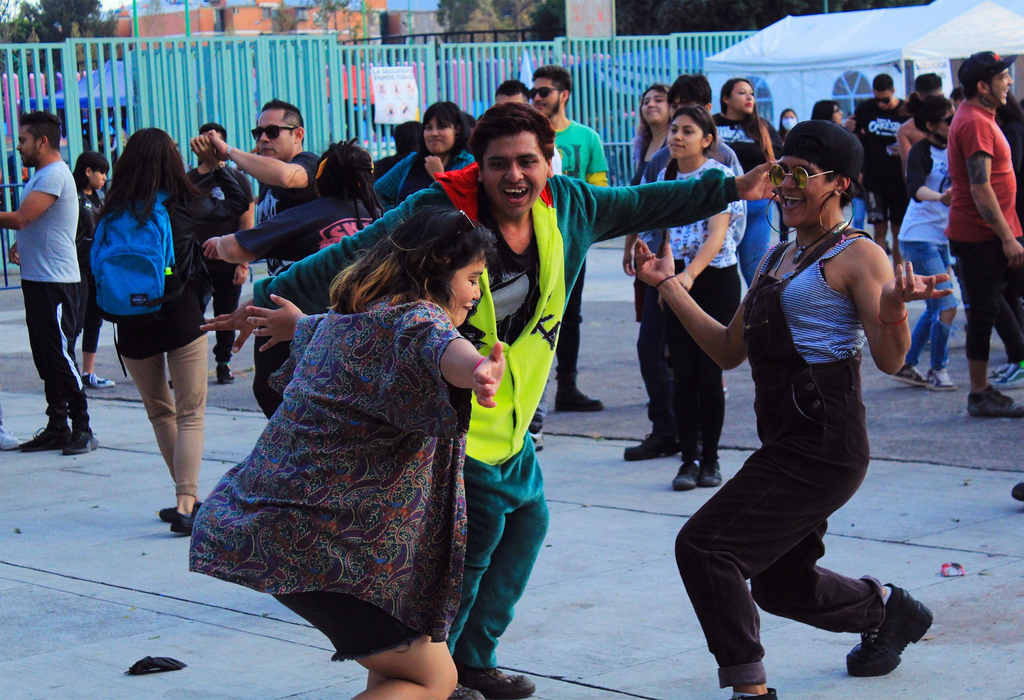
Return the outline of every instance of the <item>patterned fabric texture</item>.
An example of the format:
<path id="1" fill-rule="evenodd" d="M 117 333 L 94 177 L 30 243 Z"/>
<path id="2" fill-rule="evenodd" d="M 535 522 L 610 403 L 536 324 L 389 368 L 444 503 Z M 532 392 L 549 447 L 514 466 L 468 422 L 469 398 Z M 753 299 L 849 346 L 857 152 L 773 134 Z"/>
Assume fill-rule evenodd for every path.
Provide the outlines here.
<path id="1" fill-rule="evenodd" d="M 460 336 L 442 308 L 426 301 L 397 306 L 378 304 L 363 313 L 344 315 L 332 312 L 303 319 L 298 326 L 288 362 L 274 379 L 287 382 L 282 405 L 274 414 L 249 457 L 225 474 L 198 512 L 191 541 L 190 569 L 272 594 L 312 591 L 343 592 L 375 605 L 413 629 L 439 641 L 445 640 L 459 601 L 465 551 L 466 509 L 462 470 L 470 409 L 470 391 L 451 387 L 440 374 L 440 359 L 449 342 Z"/>

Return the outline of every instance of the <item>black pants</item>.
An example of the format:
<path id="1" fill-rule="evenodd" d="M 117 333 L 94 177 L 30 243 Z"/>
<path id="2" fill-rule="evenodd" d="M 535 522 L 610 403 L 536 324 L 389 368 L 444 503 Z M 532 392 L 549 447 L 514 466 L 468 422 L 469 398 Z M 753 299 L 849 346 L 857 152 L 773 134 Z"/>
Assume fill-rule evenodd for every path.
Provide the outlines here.
<path id="1" fill-rule="evenodd" d="M 253 393 L 261 409 L 269 419 L 283 400 L 282 395 L 278 393 L 269 385 L 268 380 L 271 374 L 283 365 L 287 361 L 290 351 L 290 343 L 280 343 L 265 351 L 260 350 L 269 340 L 265 337 L 260 337 L 255 340 L 254 347 L 254 370 Z"/>
<path id="2" fill-rule="evenodd" d="M 66 429 L 69 417 L 73 429 L 90 429 L 85 392 L 74 354 L 74 345 L 79 331 L 82 289 L 81 283 L 54 283 L 23 280 L 22 286 L 29 340 L 34 362 L 40 377 L 43 381 L 50 427 Z"/>
<path id="3" fill-rule="evenodd" d="M 665 308 L 662 312 L 665 316 L 666 336 L 672 362 L 674 393 L 673 400 L 677 431 L 684 461 L 697 459 L 697 440 L 699 431 L 702 441 L 702 461 L 711 462 L 718 460 L 718 446 L 724 421 L 725 399 L 722 384 L 722 370 L 697 344 L 682 326 L 671 309 Z M 738 307 L 740 299 L 740 283 L 736 264 L 725 268 L 707 267 L 696 279 L 690 291 L 692 297 L 704 311 L 724 325 L 728 325 Z M 677 273 L 686 267 L 682 261 L 676 261 Z"/>
<path id="4" fill-rule="evenodd" d="M 968 360 L 988 362 L 991 331 L 998 320 L 1003 340 L 1009 359 L 1024 358 L 1024 334 L 1014 314 L 1006 313 L 1010 309 L 1005 303 L 1004 295 L 1008 288 L 1011 294 L 1019 295 L 1024 288 L 1024 268 L 1011 268 L 1002 250 L 1002 243 L 997 239 L 977 243 L 951 241 L 951 250 L 958 259 L 961 282 L 966 298 L 967 331 L 966 352 Z"/>
<path id="5" fill-rule="evenodd" d="M 103 321 L 96 299 L 96 289 L 94 279 L 83 270 L 81 286 L 79 319 L 81 319 L 82 347 L 83 353 L 97 353 L 100 329 Z"/>
<path id="6" fill-rule="evenodd" d="M 557 364 L 556 371 L 556 378 L 559 383 L 574 382 L 577 372 L 579 351 L 581 340 L 581 328 L 582 316 L 581 311 L 584 282 L 586 267 L 585 262 L 569 296 L 562 320 L 556 351 Z"/>
<path id="7" fill-rule="evenodd" d="M 213 311 L 214 315 L 227 314 L 237 309 L 241 293 L 241 286 L 234 283 L 235 264 L 217 260 L 206 259 L 205 262 L 212 289 Z M 235 335 L 234 331 L 216 331 L 216 342 L 213 350 L 216 362 L 221 363 L 228 363 L 231 358 Z"/>

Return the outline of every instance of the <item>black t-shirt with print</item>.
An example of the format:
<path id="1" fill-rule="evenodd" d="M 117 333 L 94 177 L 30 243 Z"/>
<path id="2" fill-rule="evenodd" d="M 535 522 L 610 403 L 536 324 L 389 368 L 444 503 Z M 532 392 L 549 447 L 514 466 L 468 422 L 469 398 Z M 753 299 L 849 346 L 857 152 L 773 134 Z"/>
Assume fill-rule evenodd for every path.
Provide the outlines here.
<path id="1" fill-rule="evenodd" d="M 731 147 L 736 154 L 744 171 L 747 172 L 766 161 L 766 155 L 758 143 L 744 131 L 742 122 L 729 119 L 722 114 L 715 114 L 713 120 L 717 128 L 717 134 L 719 141 Z M 782 140 L 772 125 L 762 119 L 762 124 L 766 127 L 774 154 L 777 158 L 782 151 Z"/>
<path id="2" fill-rule="evenodd" d="M 496 223 L 490 215 L 487 203 L 482 194 L 479 199 L 480 222 L 494 232 L 496 241 L 496 259 L 492 261 L 487 270 L 490 290 L 495 310 L 498 338 L 505 343 L 513 343 L 526 328 L 535 311 L 540 297 L 539 278 L 539 252 L 535 237 L 531 237 L 530 245 L 521 253 L 515 253 L 504 240 Z M 479 345 L 482 335 L 467 323 L 459 330 L 469 339 Z"/>
<path id="3" fill-rule="evenodd" d="M 298 205 L 311 201 L 316 198 L 315 177 L 320 157 L 311 152 L 303 151 L 296 155 L 289 163 L 299 165 L 307 171 L 308 183 L 306 187 L 290 189 L 283 187 L 260 184 L 256 212 L 256 222 L 262 222 Z"/>
<path id="4" fill-rule="evenodd" d="M 858 105 L 855 112 L 857 134 L 863 144 L 865 157 L 863 167 L 864 185 L 869 187 L 878 182 L 902 178 L 902 163 L 896 146 L 898 129 L 907 118 L 903 100 L 898 101 L 897 107 L 890 110 L 881 109 L 874 100 L 866 100 Z"/>
<path id="5" fill-rule="evenodd" d="M 262 222 L 251 229 L 235 233 L 236 241 L 244 248 L 259 257 L 291 261 L 300 260 L 360 230 L 374 220 L 361 202 L 331 197 L 323 197 L 289 209 L 268 220 Z"/>

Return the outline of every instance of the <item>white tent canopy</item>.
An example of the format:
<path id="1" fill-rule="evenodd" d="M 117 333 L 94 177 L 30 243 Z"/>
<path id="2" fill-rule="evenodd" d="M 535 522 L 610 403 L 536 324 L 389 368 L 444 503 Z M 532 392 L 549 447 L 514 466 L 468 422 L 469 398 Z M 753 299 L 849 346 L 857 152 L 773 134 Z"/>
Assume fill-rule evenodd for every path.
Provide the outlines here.
<path id="1" fill-rule="evenodd" d="M 762 113 L 778 115 L 783 108 L 793 107 L 801 119 L 809 118 L 814 101 L 836 98 L 848 113 L 855 102 L 871 97 L 871 79 L 882 72 L 893 76 L 897 95 L 905 95 L 904 62 L 915 61 L 933 71 L 940 64 L 948 75 L 948 59 L 965 57 L 977 51 L 990 50 L 1009 55 L 1024 53 L 1024 0 L 937 0 L 929 5 L 786 17 L 736 45 L 705 60 L 705 71 L 715 93 L 731 77 L 753 78 Z M 954 85 L 944 84 L 947 93 Z"/>

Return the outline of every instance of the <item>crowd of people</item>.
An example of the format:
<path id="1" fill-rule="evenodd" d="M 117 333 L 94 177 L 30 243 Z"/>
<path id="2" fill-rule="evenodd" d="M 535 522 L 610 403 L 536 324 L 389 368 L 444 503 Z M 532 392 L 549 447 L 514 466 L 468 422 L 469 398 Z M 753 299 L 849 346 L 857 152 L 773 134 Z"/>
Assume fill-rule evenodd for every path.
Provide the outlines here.
<path id="1" fill-rule="evenodd" d="M 1024 417 L 1024 408 L 998 390 L 1024 384 L 1023 257 L 1015 173 L 1024 158 L 1024 117 L 1010 107 L 1008 60 L 982 52 L 959 69 L 964 102 L 956 109 L 932 74 L 919 76 L 910 100 L 897 100 L 889 76 L 875 78 L 875 96 L 847 120 L 836 101 L 820 101 L 807 121 L 784 109 L 777 130 L 758 113 L 753 83 L 742 77 L 724 83 L 715 113 L 711 86 L 700 74 L 651 85 L 639 98 L 633 185 L 611 188 L 600 136 L 568 115 L 572 78 L 561 66 L 540 66 L 530 87 L 513 80 L 498 87 L 493 106 L 476 120 L 449 101 L 432 104 L 418 122 L 395 127 L 397 153 L 376 162 L 354 141 L 335 143 L 320 155 L 307 151 L 301 109 L 276 98 L 261 107 L 250 149 L 235 148 L 221 124 L 205 123 L 188 144 L 198 164 L 191 171 L 168 133 L 149 127 L 130 135 L 112 168 L 98 153 L 82 153 L 73 171 L 60 159 L 60 124 L 46 112 L 21 116 L 18 149 L 34 173 L 15 212 L 0 213 L 0 225 L 20 231 L 11 258 L 21 264 L 29 342 L 46 394 L 48 424 L 29 441 L 3 447 L 80 454 L 96 449 L 84 391 L 113 385 L 94 371 L 101 320 L 116 324 L 116 353 L 139 392 L 174 487 L 175 504 L 157 513 L 175 534 L 191 535 L 190 570 L 266 592 L 326 635 L 340 659 L 354 659 L 369 671 L 363 698 L 524 698 L 535 692 L 530 679 L 498 669 L 497 647 L 528 581 L 549 525 L 540 464 L 546 387 L 555 364 L 555 410 L 600 411 L 604 405 L 577 386 L 586 252 L 596 242 L 624 236 L 623 271 L 635 279 L 638 357 L 653 431 L 623 457 L 628 461 L 682 454 L 673 489 L 719 488 L 680 531 L 675 548 L 680 575 L 718 666 L 718 682 L 736 697 L 778 697 L 767 685 L 757 608 L 829 630 L 862 633 L 846 661 L 851 676 L 885 676 L 931 625 L 932 613 L 901 587 L 869 577 L 853 579 L 820 567 L 827 518 L 853 496 L 867 472 L 869 450 L 859 373 L 864 344 L 878 369 L 908 383 L 949 391 L 949 335 L 956 310 L 951 271 L 956 268 L 967 316 L 970 415 Z M 210 330 L 218 384 L 233 382 L 230 357 L 255 335 L 253 394 L 269 422 L 250 454 L 199 501 Z M 725 420 L 724 369 L 751 362 L 760 447 L 723 486 L 717 448 Z M 254 300 L 239 301 L 250 262 L 265 258 L 271 275 L 254 283 Z M 989 336 L 994 326 L 1004 339 L 1009 363 L 989 376 Z M 920 299 L 927 308 L 911 332 L 906 304 Z M 875 239 L 863 231 L 855 201 L 861 193 Z M 927 375 L 915 369 L 926 343 L 931 352 Z M 74 359 L 77 335 L 83 334 L 82 370 Z"/>

